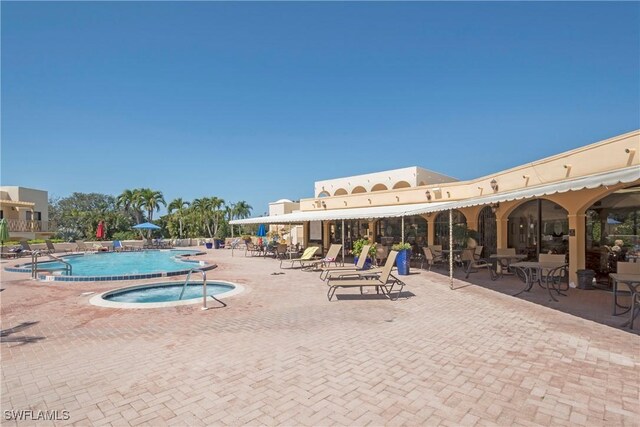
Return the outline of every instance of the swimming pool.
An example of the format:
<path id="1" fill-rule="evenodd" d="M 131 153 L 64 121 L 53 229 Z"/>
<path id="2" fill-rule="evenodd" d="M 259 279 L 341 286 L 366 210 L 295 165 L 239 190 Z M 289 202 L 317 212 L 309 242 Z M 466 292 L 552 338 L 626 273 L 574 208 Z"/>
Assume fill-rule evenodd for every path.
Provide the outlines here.
<path id="1" fill-rule="evenodd" d="M 92 297 L 90 303 L 98 306 L 116 308 L 154 308 L 193 304 L 202 302 L 202 282 L 192 281 L 187 284 L 183 297 L 179 299 L 184 283 L 180 282 L 168 282 L 148 284 L 109 291 Z M 219 299 L 238 294 L 244 290 L 243 286 L 227 282 L 216 281 L 207 283 L 207 295 Z M 208 298 L 208 302 L 214 302 L 214 298 Z"/>
<path id="2" fill-rule="evenodd" d="M 38 275 L 41 280 L 54 281 L 93 281 L 142 279 L 186 274 L 191 268 L 198 268 L 206 270 L 216 267 L 202 261 L 190 259 L 187 257 L 202 253 L 194 250 L 147 250 L 131 252 L 103 252 L 67 255 L 61 258 L 72 266 L 72 275 L 65 275 L 64 264 L 57 261 L 45 261 L 38 264 Z M 21 272 L 31 272 L 31 262 L 6 269 L 6 271 Z"/>

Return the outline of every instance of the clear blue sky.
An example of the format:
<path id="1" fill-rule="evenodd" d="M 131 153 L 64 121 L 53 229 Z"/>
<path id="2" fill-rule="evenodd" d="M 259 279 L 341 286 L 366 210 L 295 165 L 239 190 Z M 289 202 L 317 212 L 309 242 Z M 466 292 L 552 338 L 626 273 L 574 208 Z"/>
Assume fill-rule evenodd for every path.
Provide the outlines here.
<path id="1" fill-rule="evenodd" d="M 421 166 L 462 179 L 478 177 L 640 128 L 640 7 L 638 3 L 436 3 L 432 2 L 382 3 L 221 3 L 211 2 L 165 3 L 2 2 L 2 184 L 47 189 L 51 196 L 66 196 L 75 191 L 117 194 L 126 188 L 147 187 L 163 191 L 166 199 L 217 196 L 229 201 L 247 200 L 260 215 L 271 200 L 313 197 L 313 181 L 409 166 Z"/>

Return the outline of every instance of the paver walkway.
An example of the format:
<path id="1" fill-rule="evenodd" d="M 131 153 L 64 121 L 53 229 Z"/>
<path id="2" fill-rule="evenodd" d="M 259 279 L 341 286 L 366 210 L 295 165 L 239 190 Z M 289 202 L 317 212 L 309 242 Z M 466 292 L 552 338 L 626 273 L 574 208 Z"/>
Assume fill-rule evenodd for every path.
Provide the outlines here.
<path id="1" fill-rule="evenodd" d="M 91 306 L 83 292 L 98 292 L 128 285 L 124 283 L 42 283 L 23 280 L 25 275 L 2 273 L 2 392 L 3 425 L 11 425 L 6 410 L 69 411 L 69 419 L 55 424 L 100 425 L 487 425 L 640 425 L 640 338 L 636 335 L 474 285 L 450 291 L 445 276 L 424 272 L 406 277 L 408 298 L 393 302 L 372 295 L 361 297 L 339 289 L 339 301 L 327 302 L 326 287 L 317 274 L 288 269 L 280 276 L 277 262 L 271 259 L 232 257 L 229 250 L 213 250 L 206 256 L 220 265 L 208 277 L 244 284 L 247 291 L 227 300 L 228 307 L 201 312 L 198 306 L 141 310 L 111 309 Z"/>

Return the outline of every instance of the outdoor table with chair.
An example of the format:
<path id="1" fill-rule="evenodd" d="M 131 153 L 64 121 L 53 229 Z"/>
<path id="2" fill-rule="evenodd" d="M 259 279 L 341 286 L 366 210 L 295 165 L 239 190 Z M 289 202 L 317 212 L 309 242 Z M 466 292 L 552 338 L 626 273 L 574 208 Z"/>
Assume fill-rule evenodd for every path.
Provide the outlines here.
<path id="1" fill-rule="evenodd" d="M 624 284 L 629 290 L 631 298 L 631 304 L 629 308 L 623 312 L 617 314 L 623 314 L 630 311 L 630 316 L 628 321 L 621 325 L 622 327 L 629 326 L 630 329 L 633 329 L 633 324 L 635 319 L 640 311 L 640 274 L 632 274 L 610 273 L 610 278 L 612 279 L 614 286 L 614 304 L 613 311 L 616 316 L 616 303 L 615 296 L 620 284 Z"/>
<path id="2" fill-rule="evenodd" d="M 528 256 L 524 254 L 499 254 L 493 254 L 489 256 L 489 259 L 496 260 L 496 272 L 499 277 L 506 274 L 513 274 L 510 268 L 513 262 L 524 261 Z"/>
<path id="3" fill-rule="evenodd" d="M 558 302 L 551 291 L 553 290 L 559 295 L 566 296 L 560 288 L 560 281 L 566 277 L 566 271 L 569 265 L 562 261 L 544 261 L 524 261 L 511 264 L 511 267 L 517 271 L 525 283 L 525 288 L 513 295 L 516 296 L 522 293 L 531 291 L 534 283 L 536 283 L 541 287 L 547 289 L 549 296 L 553 301 Z"/>

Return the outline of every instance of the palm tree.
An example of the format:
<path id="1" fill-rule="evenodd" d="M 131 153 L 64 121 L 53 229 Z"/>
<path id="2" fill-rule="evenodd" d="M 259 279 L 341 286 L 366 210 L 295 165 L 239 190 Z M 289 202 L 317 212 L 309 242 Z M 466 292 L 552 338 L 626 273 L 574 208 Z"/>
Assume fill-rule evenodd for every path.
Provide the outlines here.
<path id="1" fill-rule="evenodd" d="M 140 207 L 147 209 L 147 217 L 149 222 L 151 222 L 153 218 L 153 211 L 159 211 L 160 205 L 167 206 L 166 202 L 163 196 L 162 192 L 145 188 L 140 190 L 139 198 L 140 202 Z"/>
<path id="2" fill-rule="evenodd" d="M 245 201 L 239 201 L 239 202 L 232 204 L 232 219 L 244 219 L 249 217 L 251 213 L 252 207 Z M 232 235 L 233 233 L 233 225 L 232 227 Z"/>
<path id="3" fill-rule="evenodd" d="M 203 224 L 205 228 L 209 233 L 209 237 L 213 237 L 209 222 L 211 217 L 211 207 L 210 200 L 206 197 L 204 198 L 196 199 L 192 202 L 191 207 L 195 212 L 197 216 Z"/>
<path id="4" fill-rule="evenodd" d="M 191 204 L 185 201 L 181 198 L 178 198 L 171 201 L 168 206 L 168 213 L 171 214 L 175 209 L 177 212 L 177 216 L 179 223 L 179 238 L 183 239 L 182 238 L 183 232 L 183 222 L 184 208 L 189 206 Z"/>
<path id="5" fill-rule="evenodd" d="M 115 206 L 130 214 L 133 213 L 138 224 L 142 222 L 142 213 L 140 209 L 140 189 L 126 189 L 117 197 Z"/>

